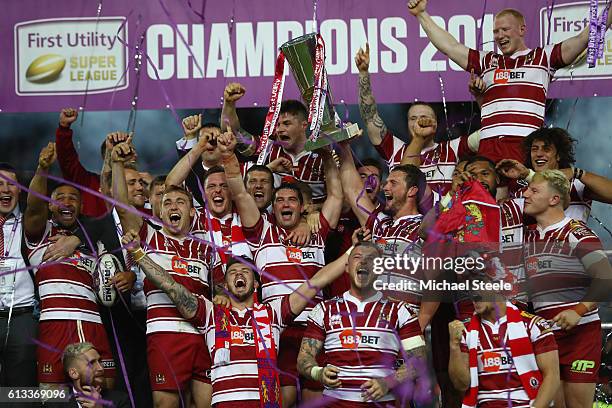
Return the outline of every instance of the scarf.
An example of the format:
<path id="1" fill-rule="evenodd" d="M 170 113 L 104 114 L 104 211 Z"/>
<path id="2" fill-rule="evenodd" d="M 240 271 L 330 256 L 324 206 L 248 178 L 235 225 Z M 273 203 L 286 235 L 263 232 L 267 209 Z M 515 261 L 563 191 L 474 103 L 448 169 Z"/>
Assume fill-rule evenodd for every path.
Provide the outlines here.
<path id="1" fill-rule="evenodd" d="M 272 331 L 272 320 L 269 309 L 265 303 L 254 303 L 252 311 L 252 317 L 251 321 L 254 338 L 258 371 L 258 382 L 261 408 L 282 408 L 282 401 L 280 383 L 277 366 L 277 360 L 276 347 Z M 230 311 L 215 304 L 214 311 L 215 335 L 215 342 L 214 365 L 225 365 L 229 363 L 231 358 L 232 332 L 241 330 L 232 326 L 230 322 Z"/>
<path id="2" fill-rule="evenodd" d="M 230 256 L 236 256 L 252 258 L 251 252 L 243 232 L 239 216 L 237 213 L 232 213 L 230 232 L 229 236 L 225 234 L 222 228 L 224 226 L 220 220 L 212 217 L 210 218 L 212 239 L 217 249 L 217 253 L 220 258 L 223 269 L 224 270 Z"/>
<path id="3" fill-rule="evenodd" d="M 531 402 L 535 400 L 542 381 L 542 376 L 538 368 L 535 357 L 533 353 L 533 348 L 527 332 L 526 327 L 521 318 L 520 310 L 508 301 L 506 304 L 508 345 L 517 371 L 519 375 L 521 383 Z M 478 342 L 481 326 L 481 322 L 479 316 L 475 314 L 470 321 L 466 335 L 469 357 L 470 381 L 470 387 L 466 393 L 463 400 L 462 408 L 471 408 L 477 406 L 478 396 Z"/>

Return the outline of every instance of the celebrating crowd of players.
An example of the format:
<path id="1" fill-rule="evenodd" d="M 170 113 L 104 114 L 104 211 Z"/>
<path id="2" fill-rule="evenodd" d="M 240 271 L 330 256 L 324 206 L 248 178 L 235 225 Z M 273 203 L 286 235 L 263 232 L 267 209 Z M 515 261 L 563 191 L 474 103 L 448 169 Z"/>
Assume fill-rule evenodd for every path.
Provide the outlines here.
<path id="1" fill-rule="evenodd" d="M 247 90 L 236 82 L 226 86 L 220 123 L 203 123 L 201 114 L 183 119 L 184 137 L 175 143 L 180 158 L 169 174 L 153 178 L 141 169 L 131 135 L 121 132 L 109 133 L 101 147 L 103 165 L 100 175 L 83 169 L 73 143 L 71 125 L 79 116 L 75 109 L 62 109 L 55 138 L 39 154 L 38 167 L 28 187 L 19 184 L 17 164 L 0 164 L 0 246 L 3 250 L 0 298 L 3 385 L 53 387 L 67 382 L 81 407 L 102 407 L 110 389 L 126 390 L 135 407 L 197 407 L 384 406 L 427 406 L 439 389 L 441 407 L 547 407 L 590 408 L 600 365 L 601 337 L 598 303 L 610 298 L 612 270 L 598 237 L 586 226 L 592 200 L 612 203 L 612 181 L 575 166 L 572 137 L 563 129 L 542 127 L 547 88 L 554 71 L 574 61 L 587 46 L 587 31 L 558 44 L 529 50 L 524 43 L 525 21 L 515 9 L 496 14 L 494 35 L 501 54 L 468 49 L 435 24 L 426 11 L 426 0 L 411 0 L 408 7 L 435 46 L 472 75 L 469 86 L 481 105 L 481 130 L 452 140 L 436 141 L 437 117 L 431 105 L 418 101 L 408 109 L 409 144 L 392 135 L 378 113 L 370 82 L 368 47 L 354 57 L 359 71 L 359 105 L 368 138 L 382 158 L 355 159 L 347 141 L 313 152 L 304 151 L 308 125 L 308 109 L 299 101 L 284 100 L 266 165 L 253 164 L 258 141 L 241 127 L 235 105 Z M 460 276 L 451 269 L 434 271 L 438 279 L 512 283 L 509 291 L 469 289 L 432 296 L 418 284 L 431 278 L 430 271 L 387 267 L 381 275 L 373 268 L 383 258 L 426 256 L 425 244 L 454 242 L 457 257 L 462 243 L 483 241 L 484 232 L 498 247 L 486 253 L 488 267 Z M 116 256 L 112 281 L 116 300 L 100 303 L 105 284 L 97 279 L 101 254 Z M 457 226 L 440 234 L 439 219 L 457 221 Z M 21 211 L 18 201 L 20 190 L 27 191 L 27 205 Z M 63 177 L 49 175 L 56 161 Z M 39 323 L 32 316 L 39 300 Z M 424 338 L 426 328 L 431 327 L 431 342 Z M 390 172 L 383 182 L 383 161 Z M 430 374 L 429 348 L 435 374 Z"/>

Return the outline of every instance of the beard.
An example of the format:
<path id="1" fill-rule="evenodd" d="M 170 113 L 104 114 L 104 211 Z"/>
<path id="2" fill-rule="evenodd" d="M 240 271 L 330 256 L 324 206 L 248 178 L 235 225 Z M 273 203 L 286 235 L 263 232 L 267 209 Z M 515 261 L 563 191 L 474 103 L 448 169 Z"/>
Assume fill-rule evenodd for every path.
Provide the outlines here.
<path id="1" fill-rule="evenodd" d="M 255 290 L 253 287 L 248 291 L 244 293 L 240 294 L 238 294 L 232 293 L 232 296 L 234 296 L 238 302 L 243 302 L 250 298 L 253 294 Z"/>

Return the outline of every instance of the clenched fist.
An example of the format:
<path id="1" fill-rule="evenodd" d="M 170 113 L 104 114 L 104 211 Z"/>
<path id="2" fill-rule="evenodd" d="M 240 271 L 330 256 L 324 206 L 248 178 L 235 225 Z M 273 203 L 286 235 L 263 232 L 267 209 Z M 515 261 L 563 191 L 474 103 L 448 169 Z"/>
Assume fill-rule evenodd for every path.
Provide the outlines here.
<path id="1" fill-rule="evenodd" d="M 69 128 L 73 122 L 75 122 L 78 116 L 78 111 L 72 108 L 66 108 L 61 110 L 60 114 L 59 123 L 61 127 L 64 127 Z"/>
<path id="2" fill-rule="evenodd" d="M 39 155 L 39 159 L 38 163 L 39 167 L 46 170 L 55 162 L 57 156 L 56 153 L 55 143 L 49 142 L 47 146 L 42 149 Z"/>
<path id="3" fill-rule="evenodd" d="M 186 139 L 193 139 L 198 133 L 202 126 L 202 113 L 197 115 L 193 115 L 187 117 L 182 120 L 182 125 L 184 133 Z"/>
<path id="4" fill-rule="evenodd" d="M 466 329 L 464 323 L 458 320 L 451 321 L 448 326 L 449 330 L 450 345 L 452 346 L 459 347 L 463 334 Z"/>
<path id="5" fill-rule="evenodd" d="M 358 51 L 355 57 L 355 63 L 360 73 L 367 73 L 369 68 L 370 60 L 370 54 L 369 43 L 366 43 L 365 52 L 361 47 Z"/>
<path id="6" fill-rule="evenodd" d="M 414 16 L 417 16 L 426 10 L 427 0 L 410 0 L 408 3 L 409 12 Z"/>
<path id="7" fill-rule="evenodd" d="M 235 104 L 238 100 L 242 98 L 246 92 L 246 89 L 239 83 L 230 83 L 225 87 L 224 94 L 224 102 L 230 104 Z"/>

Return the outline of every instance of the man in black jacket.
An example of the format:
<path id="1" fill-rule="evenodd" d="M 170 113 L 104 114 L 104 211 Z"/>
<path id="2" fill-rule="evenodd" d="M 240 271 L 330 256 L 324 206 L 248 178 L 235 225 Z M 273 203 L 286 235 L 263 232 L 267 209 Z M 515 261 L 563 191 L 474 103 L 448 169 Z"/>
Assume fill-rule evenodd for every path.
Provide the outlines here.
<path id="1" fill-rule="evenodd" d="M 130 403 L 127 394 L 119 391 L 107 390 L 102 389 L 102 385 L 104 377 L 104 369 L 101 363 L 99 354 L 91 343 L 82 342 L 68 345 L 63 352 L 62 361 L 67 376 L 71 381 L 68 390 L 70 397 L 69 401 L 65 402 L 48 402 L 43 406 L 51 408 L 99 408 L 103 407 L 126 408 L 130 408 Z"/>

